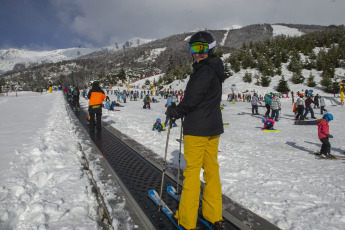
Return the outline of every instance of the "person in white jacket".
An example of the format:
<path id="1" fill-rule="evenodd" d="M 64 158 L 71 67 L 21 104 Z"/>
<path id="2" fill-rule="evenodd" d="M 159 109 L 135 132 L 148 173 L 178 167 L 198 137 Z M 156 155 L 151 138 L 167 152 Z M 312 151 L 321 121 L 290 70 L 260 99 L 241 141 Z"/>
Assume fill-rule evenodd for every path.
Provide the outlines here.
<path id="1" fill-rule="evenodd" d="M 254 93 L 254 95 L 251 100 L 252 110 L 252 115 L 256 115 L 260 114 L 258 112 L 258 102 L 261 106 L 262 105 L 258 98 L 256 93 Z"/>
<path id="2" fill-rule="evenodd" d="M 274 121 L 278 121 L 279 117 L 279 112 L 281 109 L 281 104 L 280 100 L 278 96 L 278 93 L 276 93 L 274 97 L 272 99 L 270 105 L 271 111 L 272 109 L 271 117 L 272 121 L 274 118 Z"/>
<path id="3" fill-rule="evenodd" d="M 323 110 L 324 111 L 328 112 L 327 111 L 325 108 L 326 104 L 324 99 L 325 98 L 320 96 L 320 113 L 323 114 Z"/>

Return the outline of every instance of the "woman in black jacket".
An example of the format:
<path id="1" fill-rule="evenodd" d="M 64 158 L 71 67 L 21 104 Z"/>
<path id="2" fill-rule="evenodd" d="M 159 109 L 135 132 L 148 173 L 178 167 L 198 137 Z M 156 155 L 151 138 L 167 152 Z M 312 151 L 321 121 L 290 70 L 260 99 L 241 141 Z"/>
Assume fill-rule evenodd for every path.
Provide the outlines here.
<path id="1" fill-rule="evenodd" d="M 187 165 L 184 170 L 184 178 L 183 186 L 179 208 L 175 216 L 178 220 L 178 223 L 186 229 L 192 229 L 196 228 L 198 213 L 200 190 L 200 169 L 204 168 L 204 174 L 205 186 L 203 191 L 202 208 L 203 217 L 213 225 L 215 229 L 224 229 L 224 224 L 222 217 L 222 196 L 219 172 L 219 165 L 217 160 L 219 140 L 220 134 L 224 133 L 222 117 L 220 106 L 222 91 L 222 84 L 225 80 L 223 63 L 221 59 L 213 53 L 216 42 L 212 34 L 205 31 L 201 31 L 194 34 L 189 41 L 190 50 L 194 59 L 193 67 L 194 71 L 191 76 L 187 84 L 184 97 L 177 107 L 169 107 L 166 114 L 172 119 L 177 119 L 184 117 L 183 125 L 184 145 L 184 154 Z"/>

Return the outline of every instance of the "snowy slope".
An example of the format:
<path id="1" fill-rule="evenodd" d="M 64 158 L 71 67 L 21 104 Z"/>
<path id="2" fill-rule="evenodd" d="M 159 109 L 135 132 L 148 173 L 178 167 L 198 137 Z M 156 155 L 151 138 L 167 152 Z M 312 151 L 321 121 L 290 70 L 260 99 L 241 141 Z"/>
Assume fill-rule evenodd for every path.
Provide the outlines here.
<path id="1" fill-rule="evenodd" d="M 317 160 L 312 154 L 320 148 L 321 142 L 317 139 L 317 126 L 293 126 L 293 118 L 291 98 L 282 99 L 281 119 L 275 126 L 282 131 L 278 133 L 263 133 L 260 128 L 262 125 L 260 117 L 252 117 L 250 102 L 237 102 L 233 104 L 224 100 L 223 120 L 230 123 L 221 137 L 219 158 L 222 187 L 224 194 L 283 229 L 304 230 L 342 229 L 345 224 L 345 196 L 344 161 Z M 0 160 L 1 164 L 0 189 L 0 223 L 1 229 L 53 229 L 70 228 L 97 229 L 93 194 L 89 192 L 87 179 L 80 172 L 80 153 L 75 145 L 76 141 L 83 141 L 73 130 L 73 126 L 70 122 L 60 93 L 42 94 L 19 92 L 17 98 L 14 93 L 0 98 L 1 106 L 7 108 L 5 113 L 0 113 L 0 119 L 5 122 L 0 122 Z M 142 101 L 129 101 L 117 112 L 104 110 L 102 120 L 154 151 L 159 157 L 163 157 L 165 148 L 166 132 L 159 133 L 152 131 L 152 126 L 156 118 L 165 119 L 165 100 L 157 98 L 160 102 L 151 104 L 152 110 L 142 110 Z M 331 100 L 326 100 L 326 107 L 336 118 L 330 124 L 330 132 L 334 137 L 331 141 L 333 155 L 341 155 L 345 148 L 343 137 L 344 108 L 340 106 L 332 106 Z M 265 91 L 274 91 L 273 87 L 265 88 L 243 85 L 240 76 L 234 76 L 226 80 L 223 86 L 223 99 L 229 93 L 231 84 L 238 84 L 238 90 L 256 90 L 259 94 Z M 179 128 L 172 128 L 167 158 L 169 167 L 177 167 L 179 143 L 173 140 L 179 138 Z M 102 194 L 112 194 L 113 186 L 105 185 L 102 189 Z M 174 89 L 184 89 L 186 82 L 171 84 Z M 127 202 L 119 197 L 119 210 Z M 86 109 L 88 101 L 81 99 L 82 108 Z M 296 92 L 301 86 L 291 85 L 291 90 Z M 131 229 L 136 227 L 125 222 L 126 229 Z M 319 110 L 315 109 L 316 117 L 321 117 Z M 25 116 L 19 111 L 25 111 L 32 116 Z M 114 224 L 123 224 L 114 217 Z M 262 115 L 266 110 L 259 107 L 259 111 Z M 111 100 L 115 100 L 114 95 L 108 95 Z M 333 96 L 321 92 L 322 96 Z M 182 157 L 182 168 L 186 164 Z M 137 85 L 145 84 L 142 79 Z"/>
<path id="2" fill-rule="evenodd" d="M 99 49 L 83 48 L 71 48 L 67 49 L 61 49 L 49 51 L 32 51 L 20 49 L 16 49 L 0 50 L 0 71 L 6 72 L 7 71 L 12 70 L 16 63 L 25 63 L 28 67 L 30 63 L 48 63 L 53 62 L 53 63 L 61 61 L 74 59 L 83 55 L 89 54 L 89 53 L 97 51 Z"/>
<path id="3" fill-rule="evenodd" d="M 273 36 L 283 35 L 288 36 L 300 36 L 304 34 L 304 33 L 295 28 L 291 28 L 286 26 L 280 25 L 271 25 L 273 29 Z"/>
<path id="4" fill-rule="evenodd" d="M 261 117 L 251 115 L 251 105 L 247 102 L 237 102 L 233 104 L 224 100 L 223 120 L 231 124 L 225 128 L 225 133 L 221 135 L 219 159 L 223 193 L 283 229 L 317 230 L 330 229 L 342 229 L 345 223 L 344 215 L 345 205 L 343 201 L 345 197 L 345 180 L 343 176 L 343 161 L 335 161 L 317 160 L 312 153 L 320 149 L 321 143 L 317 138 L 317 126 L 293 126 L 293 118 L 291 98 L 281 99 L 282 103 L 281 119 L 277 122 L 276 127 L 282 132 L 274 133 L 265 133 L 261 131 Z M 142 110 L 142 100 L 128 102 L 118 111 L 104 111 L 104 120 L 122 132 L 154 151 L 159 157 L 164 157 L 166 134 L 152 131 L 152 126 L 157 117 L 165 120 L 165 100 L 155 96 L 159 103 L 151 103 L 151 110 Z M 332 106 L 332 101 L 326 100 L 327 108 L 336 118 L 330 125 L 330 132 L 335 135 L 331 141 L 333 154 L 340 155 L 345 151 L 345 147 L 342 136 L 342 124 L 345 117 L 344 108 L 339 106 Z M 172 128 L 167 158 L 169 167 L 177 167 L 179 143 L 173 140 L 179 138 L 179 128 Z M 315 116 L 321 118 L 320 111 L 315 108 Z M 266 110 L 260 107 L 259 111 L 262 115 Z M 111 100 L 115 100 L 115 95 L 108 95 Z M 87 101 L 83 101 L 84 108 L 87 108 Z M 175 89 L 179 89 L 182 85 L 178 85 Z M 322 96 L 330 96 L 322 92 Z M 186 161 L 182 160 L 182 168 Z M 202 172 L 199 178 L 203 179 Z M 225 93 L 222 98 L 227 98 Z M 181 121 L 177 121 L 178 127 Z"/>
<path id="5" fill-rule="evenodd" d="M 100 48 L 74 48 L 62 49 L 47 51 L 32 51 L 21 49 L 6 49 L 0 50 L 0 74 L 13 69 L 14 65 L 18 63 L 24 63 L 27 67 L 31 63 L 46 63 L 53 62 L 53 63 L 66 60 L 71 60 L 79 57 L 96 51 L 105 50 L 116 51 L 124 49 L 122 48 L 135 47 L 153 41 L 154 39 L 133 38 L 123 43 L 116 43 Z M 290 28 L 286 26 L 278 25 L 272 25 L 273 29 L 273 35 L 299 36 L 303 34 L 303 33 L 294 28 Z M 221 45 L 224 45 L 225 39 L 229 31 L 233 29 L 238 29 L 242 27 L 235 25 L 223 29 L 227 31 L 224 36 L 223 40 L 217 42 Z M 157 49 L 157 52 L 153 51 L 153 55 L 157 55 L 156 53 L 162 51 Z M 193 31 L 205 30 L 203 29 L 197 29 Z M 189 36 L 185 39 L 188 40 Z"/>
<path id="6" fill-rule="evenodd" d="M 102 50 L 108 50 L 115 51 L 123 49 L 124 46 L 129 47 L 136 47 L 146 43 L 152 41 L 152 39 L 133 38 L 124 43 L 118 44 L 112 44 L 108 46 L 100 48 L 74 48 L 62 49 L 47 51 L 33 51 L 21 49 L 6 49 L 0 50 L 0 74 L 7 71 L 12 70 L 16 63 L 24 63 L 27 67 L 31 63 L 55 63 L 60 61 L 71 60 L 90 53 Z"/>

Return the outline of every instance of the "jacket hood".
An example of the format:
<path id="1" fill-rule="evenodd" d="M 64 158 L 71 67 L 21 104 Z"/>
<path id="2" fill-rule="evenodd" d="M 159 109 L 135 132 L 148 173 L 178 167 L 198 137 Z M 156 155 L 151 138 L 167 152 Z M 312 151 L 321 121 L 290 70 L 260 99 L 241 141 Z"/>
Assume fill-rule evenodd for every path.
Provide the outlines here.
<path id="1" fill-rule="evenodd" d="M 95 89 L 93 90 L 97 89 L 101 89 L 99 85 L 97 84 L 93 85 L 92 84 L 92 89 Z"/>
<path id="2" fill-rule="evenodd" d="M 198 63 L 195 62 L 193 65 L 194 69 L 196 69 L 204 64 L 206 64 L 210 66 L 216 73 L 221 83 L 223 83 L 225 79 L 224 68 L 223 62 L 217 55 L 213 54 L 212 53 L 209 57 L 203 60 Z"/>

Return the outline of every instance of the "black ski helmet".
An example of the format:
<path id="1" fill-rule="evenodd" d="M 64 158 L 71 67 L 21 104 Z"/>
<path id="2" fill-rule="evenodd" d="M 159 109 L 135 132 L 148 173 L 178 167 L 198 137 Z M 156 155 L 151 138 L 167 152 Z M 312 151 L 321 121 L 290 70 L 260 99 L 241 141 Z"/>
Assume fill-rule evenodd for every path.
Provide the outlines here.
<path id="1" fill-rule="evenodd" d="M 212 54 L 216 45 L 216 41 L 214 37 L 210 32 L 204 31 L 199 31 L 192 35 L 189 41 L 189 44 L 196 42 L 203 42 L 208 43 L 209 47 L 209 54 Z"/>

